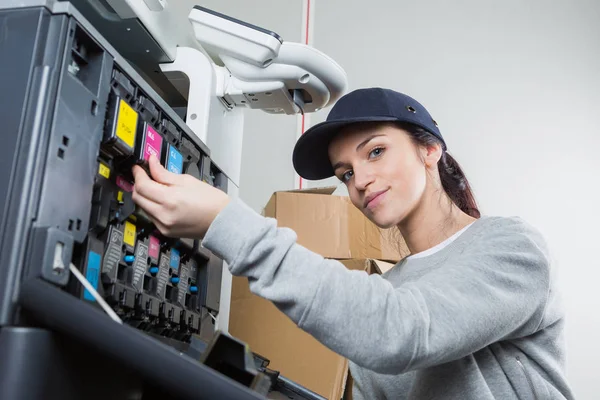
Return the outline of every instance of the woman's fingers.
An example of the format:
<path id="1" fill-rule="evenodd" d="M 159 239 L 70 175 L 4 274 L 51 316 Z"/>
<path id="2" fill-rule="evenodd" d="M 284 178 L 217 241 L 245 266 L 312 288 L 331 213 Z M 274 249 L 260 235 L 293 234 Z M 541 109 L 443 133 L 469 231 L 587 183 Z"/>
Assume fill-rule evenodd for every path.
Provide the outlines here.
<path id="1" fill-rule="evenodd" d="M 174 185 L 177 181 L 180 176 L 169 171 L 163 167 L 160 163 L 158 159 L 155 155 L 151 155 L 148 161 L 149 165 L 150 173 L 152 177 L 155 181 L 167 186 Z"/>
<path id="2" fill-rule="evenodd" d="M 162 214 L 162 206 L 158 203 L 149 198 L 138 191 L 137 182 L 132 194 L 132 198 L 135 203 L 146 212 L 151 219 L 155 221 L 158 215 Z"/>
<path id="3" fill-rule="evenodd" d="M 134 191 L 138 193 L 138 195 L 161 205 L 167 197 L 168 199 L 168 188 L 162 184 L 152 180 L 141 167 L 137 165 L 133 167 L 134 187 Z"/>

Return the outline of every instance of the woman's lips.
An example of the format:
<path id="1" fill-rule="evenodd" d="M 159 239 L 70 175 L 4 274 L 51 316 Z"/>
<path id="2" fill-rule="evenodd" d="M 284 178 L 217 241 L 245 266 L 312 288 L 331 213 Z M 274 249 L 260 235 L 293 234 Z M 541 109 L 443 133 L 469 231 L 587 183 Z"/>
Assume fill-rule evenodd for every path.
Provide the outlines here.
<path id="1" fill-rule="evenodd" d="M 368 196 L 365 200 L 365 208 L 372 209 L 374 208 L 383 201 L 388 190 L 387 189 L 385 190 L 379 191 L 372 194 Z"/>

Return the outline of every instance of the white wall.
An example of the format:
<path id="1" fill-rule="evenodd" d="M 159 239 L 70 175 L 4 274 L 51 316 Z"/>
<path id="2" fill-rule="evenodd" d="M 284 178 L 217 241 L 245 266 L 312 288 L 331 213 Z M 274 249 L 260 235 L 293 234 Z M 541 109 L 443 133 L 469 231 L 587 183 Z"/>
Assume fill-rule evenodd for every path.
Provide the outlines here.
<path id="1" fill-rule="evenodd" d="M 600 357 L 600 258 L 597 254 L 600 220 L 599 157 L 600 139 L 599 116 L 600 104 L 600 23 L 600 3 L 596 0 L 527 1 L 513 0 L 497 2 L 474 0 L 453 2 L 439 1 L 373 0 L 367 3 L 356 0 L 312 0 L 315 8 L 314 46 L 334 58 L 347 71 L 351 89 L 369 86 L 390 87 L 413 96 L 427 107 L 438 122 L 452 153 L 464 166 L 484 214 L 520 215 L 540 229 L 548 239 L 558 265 L 568 320 L 567 344 L 569 377 L 579 399 L 598 399 L 600 391 L 596 362 Z M 312 117 L 313 124 L 325 119 L 326 110 Z M 315 182 L 308 185 L 319 186 L 325 182 Z"/>

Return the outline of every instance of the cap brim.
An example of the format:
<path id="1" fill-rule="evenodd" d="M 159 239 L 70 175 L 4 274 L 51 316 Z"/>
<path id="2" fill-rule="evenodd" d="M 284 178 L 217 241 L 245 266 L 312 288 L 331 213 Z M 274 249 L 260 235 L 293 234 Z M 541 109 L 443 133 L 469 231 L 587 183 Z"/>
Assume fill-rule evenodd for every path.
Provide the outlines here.
<path id="1" fill-rule="evenodd" d="M 294 148 L 292 160 L 294 168 L 301 177 L 308 180 L 317 180 L 329 178 L 334 175 L 328 152 L 330 142 L 341 129 L 356 123 L 367 122 L 384 122 L 397 121 L 397 118 L 380 116 L 380 117 L 371 116 L 342 120 L 325 121 L 314 126 L 307 130 L 298 140 Z"/>

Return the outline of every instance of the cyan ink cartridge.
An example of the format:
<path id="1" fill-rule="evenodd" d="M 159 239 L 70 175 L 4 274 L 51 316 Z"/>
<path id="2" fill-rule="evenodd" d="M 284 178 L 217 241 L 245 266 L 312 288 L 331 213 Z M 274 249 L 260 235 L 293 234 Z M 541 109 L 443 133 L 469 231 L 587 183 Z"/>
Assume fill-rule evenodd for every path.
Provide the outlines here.
<path id="1" fill-rule="evenodd" d="M 166 150 L 164 153 L 162 160 L 162 165 L 168 170 L 173 173 L 178 174 L 183 174 L 183 157 L 179 150 L 175 146 L 171 144 L 166 144 Z"/>
<path id="2" fill-rule="evenodd" d="M 138 130 L 138 114 L 128 102 L 115 93 L 111 93 L 108 106 L 107 117 L 105 124 L 104 135 L 101 150 L 105 153 L 112 157 L 125 157 L 129 156 L 133 153 L 135 146 L 136 134 Z"/>
<path id="3" fill-rule="evenodd" d="M 179 287 L 181 280 L 179 268 L 180 266 L 180 252 L 176 249 L 172 248 L 166 252 L 169 261 L 168 266 L 168 275 L 169 277 L 165 289 L 165 300 L 173 304 L 178 304 L 178 297 Z"/>
<path id="4" fill-rule="evenodd" d="M 102 265 L 103 243 L 99 240 L 90 236 L 87 240 L 86 251 L 82 273 L 86 278 L 94 289 L 101 295 L 103 292 L 100 278 Z M 87 290 L 87 289 L 83 288 L 82 299 L 92 302 L 97 302 L 92 293 Z"/>
<path id="5" fill-rule="evenodd" d="M 170 268 L 171 282 L 173 285 L 177 285 L 179 283 L 179 279 L 174 278 L 179 276 L 179 270 L 181 258 L 179 250 L 171 247 L 170 252 L 170 259 L 169 266 Z"/>

